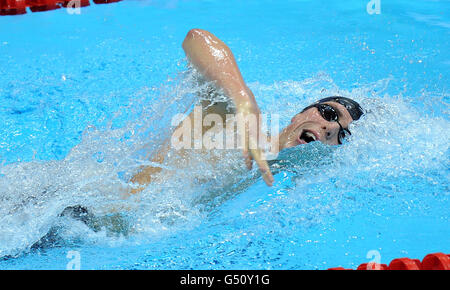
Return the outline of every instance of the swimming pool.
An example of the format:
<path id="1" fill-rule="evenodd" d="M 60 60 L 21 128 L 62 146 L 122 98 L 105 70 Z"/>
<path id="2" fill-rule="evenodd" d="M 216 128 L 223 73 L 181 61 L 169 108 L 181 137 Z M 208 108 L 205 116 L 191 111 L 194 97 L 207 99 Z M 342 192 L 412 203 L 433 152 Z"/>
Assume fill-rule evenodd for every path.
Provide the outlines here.
<path id="1" fill-rule="evenodd" d="M 65 269 L 78 256 L 82 269 L 324 269 L 337 266 L 354 267 L 378 255 L 382 264 L 402 255 L 420 259 L 430 252 L 450 252 L 449 201 L 449 118 L 448 103 L 449 65 L 450 1 L 381 1 L 381 14 L 368 14 L 366 1 L 174 1 L 129 1 L 83 8 L 79 15 L 60 10 L 0 18 L 0 156 L 2 163 L 0 170 L 0 269 Z M 234 52 L 244 77 L 264 112 L 279 112 L 282 125 L 286 125 L 293 114 L 320 97 L 338 94 L 354 98 L 366 108 L 367 114 L 351 127 L 353 134 L 348 143 L 335 149 L 316 144 L 287 152 L 293 165 L 276 173 L 274 187 L 269 188 L 260 180 L 241 193 L 213 198 L 206 208 L 195 205 L 192 200 L 209 188 L 209 184 L 188 183 L 182 178 L 154 186 L 138 200 L 119 201 L 113 192 L 121 186 L 128 169 L 142 161 L 139 149 L 158 145 L 173 114 L 182 111 L 192 98 L 196 89 L 190 85 L 181 44 L 188 30 L 195 27 L 210 30 L 226 42 Z M 59 215 L 67 205 L 132 206 L 127 221 L 134 231 L 119 235 L 104 230 L 94 231 L 81 222 Z M 204 168 L 192 168 L 182 176 L 201 174 Z"/>

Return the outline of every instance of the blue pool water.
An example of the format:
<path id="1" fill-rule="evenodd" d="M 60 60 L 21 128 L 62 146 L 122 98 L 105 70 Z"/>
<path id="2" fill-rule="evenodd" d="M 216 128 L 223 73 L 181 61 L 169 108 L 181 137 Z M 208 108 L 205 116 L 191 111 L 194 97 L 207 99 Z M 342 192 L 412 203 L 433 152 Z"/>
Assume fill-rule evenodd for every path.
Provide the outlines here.
<path id="1" fill-rule="evenodd" d="M 370 15 L 366 10 L 367 0 L 339 1 L 235 1 L 170 1 L 125 1 L 108 5 L 93 5 L 72 16 L 63 10 L 0 18 L 0 269 L 66 269 L 78 252 L 81 269 L 324 269 L 335 266 L 354 267 L 378 256 L 384 264 L 397 257 L 421 258 L 432 252 L 450 252 L 449 201 L 449 129 L 450 1 L 381 1 L 381 13 Z M 274 187 L 269 188 L 259 179 L 247 189 L 232 193 L 220 193 L 205 206 L 194 202 L 197 197 L 210 194 L 214 184 L 189 181 L 207 174 L 202 167 L 179 171 L 179 178 L 151 186 L 137 199 L 120 200 L 119 193 L 129 171 L 143 163 L 142 148 L 154 149 L 165 136 L 172 116 L 185 110 L 198 89 L 190 83 L 181 43 L 188 30 L 195 27 L 207 29 L 226 42 L 234 53 L 246 82 L 255 94 L 262 111 L 280 113 L 282 126 L 287 124 L 292 116 L 315 99 L 339 93 L 361 102 L 368 114 L 350 127 L 353 133 L 348 143 L 336 148 L 313 144 L 283 153 L 292 164 L 277 171 Z M 80 203 L 101 215 L 102 208 L 126 208 L 125 220 L 131 230 L 122 235 L 104 229 L 96 231 L 77 220 L 59 216 L 63 209 Z M 235 160 L 223 161 L 224 168 Z"/>

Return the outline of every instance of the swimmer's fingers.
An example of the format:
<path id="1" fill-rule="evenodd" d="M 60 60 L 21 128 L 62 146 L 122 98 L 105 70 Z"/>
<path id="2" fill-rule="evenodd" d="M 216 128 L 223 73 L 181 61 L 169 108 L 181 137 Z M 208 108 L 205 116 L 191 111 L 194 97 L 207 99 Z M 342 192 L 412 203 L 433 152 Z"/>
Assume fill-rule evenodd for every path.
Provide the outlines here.
<path id="1" fill-rule="evenodd" d="M 248 150 L 245 150 L 243 154 L 244 156 L 245 163 L 248 170 L 251 170 L 252 168 L 253 160 L 251 156 L 248 152 Z"/>
<path id="2" fill-rule="evenodd" d="M 251 150 L 251 154 L 253 158 L 257 164 L 264 180 L 265 182 L 268 186 L 272 186 L 274 181 L 274 179 L 267 162 L 264 157 L 262 150 L 258 149 L 254 149 L 256 150 Z"/>
<path id="3" fill-rule="evenodd" d="M 258 166 L 263 178 L 265 182 L 268 186 L 272 186 L 274 180 L 273 176 L 271 172 L 263 151 L 258 147 L 257 138 L 251 138 L 255 136 L 253 135 L 249 137 L 250 154 L 255 161 Z"/>
<path id="4" fill-rule="evenodd" d="M 268 186 L 272 186 L 274 179 L 267 162 L 264 157 L 264 153 L 263 152 L 258 145 L 258 133 L 261 134 L 259 130 L 259 126 L 255 127 L 251 127 L 246 121 L 245 126 L 238 126 L 238 133 L 241 137 L 241 143 L 243 147 L 243 153 L 245 160 L 246 165 L 249 170 L 252 168 L 253 159 L 257 164 L 265 182 Z"/>
<path id="5" fill-rule="evenodd" d="M 252 170 L 252 161 L 253 159 L 249 151 L 248 127 L 247 123 L 245 126 L 237 126 L 238 128 L 238 132 L 243 152 L 243 156 L 244 158 L 245 164 L 248 170 Z"/>

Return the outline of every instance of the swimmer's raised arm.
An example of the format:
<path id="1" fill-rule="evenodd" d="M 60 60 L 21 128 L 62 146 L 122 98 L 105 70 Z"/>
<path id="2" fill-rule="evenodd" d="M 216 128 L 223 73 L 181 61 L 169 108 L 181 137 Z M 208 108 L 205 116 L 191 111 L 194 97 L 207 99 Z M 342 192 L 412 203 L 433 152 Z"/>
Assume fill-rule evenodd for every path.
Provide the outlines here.
<path id="1" fill-rule="evenodd" d="M 192 29 L 188 33 L 182 45 L 187 57 L 191 63 L 207 80 L 215 82 L 216 86 L 222 89 L 225 93 L 236 105 L 237 111 L 245 116 L 254 115 L 258 116 L 257 120 L 259 120 L 260 111 L 253 94 L 244 81 L 241 74 L 234 57 L 229 47 L 214 35 L 207 31 L 199 29 Z M 263 153 L 255 144 L 258 144 L 257 137 L 247 133 L 242 135 L 249 137 L 245 144 L 243 151 L 246 162 L 248 168 L 251 168 L 252 158 L 257 163 L 265 181 L 270 186 L 273 182 L 273 178 L 266 160 L 264 160 Z M 263 133 L 258 128 L 259 134 Z"/>
<path id="2" fill-rule="evenodd" d="M 207 31 L 199 29 L 191 29 L 188 33 L 182 45 L 188 59 L 201 74 L 209 80 L 215 82 L 217 86 L 222 88 L 227 95 L 236 103 L 252 102 L 256 103 L 252 93 L 246 85 L 243 79 L 234 57 L 229 47 L 214 35 Z"/>

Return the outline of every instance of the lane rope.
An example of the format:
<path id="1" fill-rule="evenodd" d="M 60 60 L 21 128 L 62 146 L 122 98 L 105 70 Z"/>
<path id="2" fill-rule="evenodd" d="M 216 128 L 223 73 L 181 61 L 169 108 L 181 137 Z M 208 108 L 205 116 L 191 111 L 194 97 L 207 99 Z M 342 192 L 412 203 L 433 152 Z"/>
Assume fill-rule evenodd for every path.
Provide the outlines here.
<path id="1" fill-rule="evenodd" d="M 450 255 L 442 253 L 433 253 L 425 256 L 422 261 L 417 259 L 403 258 L 399 258 L 392 260 L 389 264 L 365 263 L 358 266 L 356 270 L 450 270 Z M 328 270 L 354 270 L 341 267 L 335 267 L 333 268 L 328 268 Z"/>
<path id="2" fill-rule="evenodd" d="M 78 8 L 85 7 L 90 5 L 90 0 L 0 0 L 0 15 L 19 15 L 27 13 L 27 8 L 29 8 L 31 12 L 39 12 L 53 10 L 63 8 Z M 118 2 L 123 0 L 92 0 L 93 3 L 98 4 L 105 4 Z"/>

